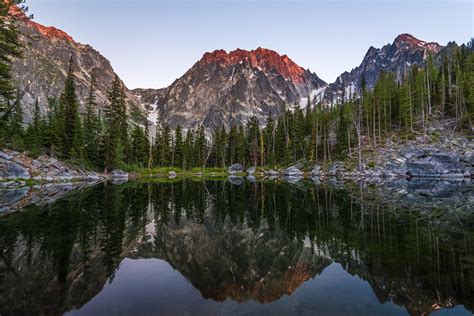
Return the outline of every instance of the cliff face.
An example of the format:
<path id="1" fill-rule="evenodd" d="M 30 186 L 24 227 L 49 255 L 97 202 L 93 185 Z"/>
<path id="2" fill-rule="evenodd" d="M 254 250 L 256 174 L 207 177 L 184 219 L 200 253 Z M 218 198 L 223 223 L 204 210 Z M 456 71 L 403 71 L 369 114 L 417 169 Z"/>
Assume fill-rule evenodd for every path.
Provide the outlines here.
<path id="1" fill-rule="evenodd" d="M 326 85 L 317 75 L 297 65 L 286 55 L 281 56 L 272 50 L 259 48 L 251 51 L 238 49 L 231 52 L 219 50 L 205 54 L 191 69 L 178 79 L 169 88 L 152 91 L 140 89 L 134 90 L 135 94 L 140 97 L 144 106 L 155 110 L 158 121 L 169 125 L 173 128 L 179 125 L 185 128 L 195 128 L 201 124 L 208 128 L 224 126 L 228 127 L 246 122 L 250 117 L 257 116 L 262 124 L 269 115 L 277 116 L 285 105 L 292 105 L 306 101 L 307 97 L 314 91 Z"/>
<path id="2" fill-rule="evenodd" d="M 23 46 L 23 58 L 15 60 L 12 68 L 13 76 L 21 91 L 27 91 L 22 99 L 22 103 L 26 122 L 31 121 L 35 99 L 38 98 L 43 114 L 48 110 L 48 98 L 59 97 L 63 89 L 70 58 L 72 58 L 76 79 L 76 91 L 80 104 L 80 109 L 84 110 L 89 91 L 91 74 L 94 74 L 96 79 L 96 94 L 99 107 L 103 107 L 107 101 L 107 92 L 110 88 L 112 81 L 116 75 L 109 61 L 91 46 L 78 43 L 67 33 L 54 27 L 47 27 L 28 19 L 22 12 L 15 7 L 10 12 L 20 32 L 20 41 Z M 129 106 L 129 110 L 143 115 L 146 113 L 135 96 L 126 89 Z"/>

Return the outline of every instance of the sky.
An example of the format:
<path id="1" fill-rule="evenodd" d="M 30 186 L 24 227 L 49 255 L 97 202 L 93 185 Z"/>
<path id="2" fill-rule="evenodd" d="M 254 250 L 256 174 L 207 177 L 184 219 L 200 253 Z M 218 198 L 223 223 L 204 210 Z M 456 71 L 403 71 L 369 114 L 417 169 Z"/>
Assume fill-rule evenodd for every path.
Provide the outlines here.
<path id="1" fill-rule="evenodd" d="M 183 74 L 208 51 L 219 49 L 232 50 L 238 48 L 251 50 L 260 47 L 272 49 L 281 54 L 286 54 L 299 65 L 316 73 L 325 81 L 332 82 L 343 72 L 358 66 L 370 46 L 379 47 L 392 42 L 398 34 L 409 33 L 425 41 L 435 41 L 443 45 L 450 41 L 464 43 L 474 36 L 474 6 L 471 0 L 220 0 L 31 0 L 26 1 L 36 22 L 46 25 L 52 25 L 65 31 L 77 41 L 92 46 L 110 60 L 114 69 L 129 88 L 161 88 L 169 85 Z"/>

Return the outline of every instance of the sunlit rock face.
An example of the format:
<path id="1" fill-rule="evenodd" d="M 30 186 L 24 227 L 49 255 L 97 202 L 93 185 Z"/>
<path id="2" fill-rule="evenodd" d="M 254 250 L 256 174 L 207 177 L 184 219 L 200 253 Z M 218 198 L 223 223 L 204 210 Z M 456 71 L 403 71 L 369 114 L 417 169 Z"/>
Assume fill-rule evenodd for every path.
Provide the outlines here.
<path id="1" fill-rule="evenodd" d="M 116 75 L 109 61 L 91 46 L 78 43 L 68 33 L 51 26 L 47 27 L 27 18 L 22 11 L 13 6 L 11 12 L 20 33 L 20 42 L 23 46 L 23 57 L 13 61 L 12 75 L 21 92 L 25 92 L 22 101 L 25 122 L 31 122 L 36 98 L 38 99 L 43 114 L 49 110 L 48 103 L 48 98 L 59 98 L 64 86 L 70 60 L 72 57 L 76 81 L 76 92 L 80 105 L 80 110 L 84 111 L 89 95 L 91 75 L 95 75 L 96 85 L 96 100 L 99 108 L 104 108 L 107 102 L 107 94 Z M 128 108 L 135 116 L 144 116 L 146 112 L 133 94 L 125 87 L 125 92 L 128 99 Z"/>
<path id="2" fill-rule="evenodd" d="M 165 260 L 182 274 L 200 291 L 204 298 L 220 302 L 230 299 L 240 302 L 253 300 L 263 303 L 277 300 L 285 294 L 290 295 L 303 283 L 321 273 L 332 261 L 321 252 L 317 253 L 310 246 L 291 238 L 281 231 L 271 231 L 267 223 L 262 222 L 259 228 L 253 229 L 244 223 L 234 223 L 228 218 L 220 223 L 211 220 L 211 216 L 206 216 L 203 225 L 183 218 L 178 224 L 174 223 L 159 228 L 151 239 L 151 243 L 146 243 L 139 247 L 134 255 L 138 258 L 148 258 L 152 257 L 161 258 Z"/>
<path id="3" fill-rule="evenodd" d="M 195 128 L 202 124 L 207 128 L 237 125 L 247 122 L 250 117 L 257 116 L 262 125 L 268 116 L 278 116 L 283 107 L 303 103 L 316 90 L 326 85 L 317 75 L 297 65 L 286 55 L 280 56 L 277 52 L 267 49 L 259 48 L 255 50 L 249 51 L 239 49 L 229 52 L 222 50 L 205 53 L 201 59 L 179 79 L 166 89 L 152 90 L 137 89 L 133 91 L 141 99 L 145 107 L 153 108 L 159 121 L 167 124 L 174 128 L 179 125 L 185 128 Z"/>

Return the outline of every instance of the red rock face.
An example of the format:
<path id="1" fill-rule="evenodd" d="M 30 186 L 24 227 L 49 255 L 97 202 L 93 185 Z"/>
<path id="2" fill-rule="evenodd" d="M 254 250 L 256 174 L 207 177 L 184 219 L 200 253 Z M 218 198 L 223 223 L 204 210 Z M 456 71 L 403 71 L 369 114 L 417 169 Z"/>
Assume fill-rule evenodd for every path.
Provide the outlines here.
<path id="1" fill-rule="evenodd" d="M 437 43 L 433 42 L 428 43 L 418 39 L 410 34 L 405 33 L 400 35 L 395 39 L 394 43 L 405 43 L 412 47 L 418 47 L 426 49 L 429 51 L 434 52 L 438 52 L 441 47 L 442 46 Z"/>
<path id="2" fill-rule="evenodd" d="M 51 39 L 58 39 L 67 41 L 75 43 L 72 37 L 65 32 L 56 28 L 51 26 L 47 27 L 31 20 L 27 17 L 25 13 L 19 8 L 14 5 L 9 7 L 9 15 L 17 19 L 25 22 L 37 30 L 43 35 Z"/>
<path id="3" fill-rule="evenodd" d="M 200 62 L 203 63 L 217 63 L 222 65 L 231 66 L 241 63 L 246 64 L 254 68 L 257 68 L 268 71 L 275 71 L 281 74 L 285 79 L 293 81 L 295 83 L 303 83 L 305 70 L 292 61 L 289 57 L 285 55 L 281 56 L 273 50 L 266 49 L 258 47 L 258 49 L 250 51 L 239 49 L 237 49 L 228 53 L 224 50 L 217 50 L 213 52 L 205 53 Z"/>

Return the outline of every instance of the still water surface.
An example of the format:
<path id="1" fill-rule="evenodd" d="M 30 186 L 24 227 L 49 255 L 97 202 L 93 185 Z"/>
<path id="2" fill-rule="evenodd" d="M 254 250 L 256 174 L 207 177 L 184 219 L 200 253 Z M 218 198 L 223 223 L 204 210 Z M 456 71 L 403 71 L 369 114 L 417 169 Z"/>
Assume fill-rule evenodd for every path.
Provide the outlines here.
<path id="1" fill-rule="evenodd" d="M 27 206 L 22 211 L 0 217 L 0 315 L 61 315 L 382 315 L 400 315 L 430 313 L 434 315 L 471 315 L 474 310 L 474 216 L 472 208 L 472 186 L 464 183 L 404 183 L 378 187 L 353 184 L 318 184 L 301 182 L 296 185 L 279 181 L 246 182 L 177 180 L 168 182 L 112 184 L 101 184 L 70 195 L 47 207 Z"/>

